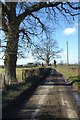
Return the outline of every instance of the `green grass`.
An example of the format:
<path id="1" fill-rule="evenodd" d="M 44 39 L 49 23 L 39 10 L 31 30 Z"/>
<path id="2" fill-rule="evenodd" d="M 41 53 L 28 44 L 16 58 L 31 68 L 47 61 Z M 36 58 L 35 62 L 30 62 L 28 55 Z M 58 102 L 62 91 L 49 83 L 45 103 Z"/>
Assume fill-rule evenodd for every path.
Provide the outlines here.
<path id="1" fill-rule="evenodd" d="M 57 67 L 57 68 L 59 71 L 60 72 L 63 74 L 68 81 L 69 82 L 73 81 L 74 80 L 80 80 L 80 78 L 77 76 L 79 76 L 78 71 L 78 66 L 70 66 L 60 65 L 58 66 Z M 79 89 L 80 87 L 80 82 L 75 82 L 73 85 L 77 92 L 78 91 L 80 93 Z M 70 78 L 70 79 L 69 80 L 69 78 Z"/>
<path id="2" fill-rule="evenodd" d="M 4 74 L 4 68 L 0 68 L 0 74 Z"/>
<path id="3" fill-rule="evenodd" d="M 66 78 L 73 77 L 74 76 L 78 76 L 77 66 L 70 66 L 68 67 L 64 65 L 58 65 L 57 68 L 61 73 L 63 73 Z M 25 69 L 32 69 L 30 68 L 16 68 L 16 72 L 17 80 L 20 81 L 22 80 L 22 70 Z M 0 68 L 0 74 L 3 74 L 4 76 L 4 68 Z M 32 68 L 36 68 L 35 67 L 32 67 Z M 36 67 L 37 68 L 38 68 L 40 67 Z M 44 66 L 43 65 L 43 67 L 44 67 Z"/>
<path id="4" fill-rule="evenodd" d="M 74 80 L 78 80 L 79 79 L 78 74 L 78 66 L 66 66 L 62 65 L 64 66 L 58 66 L 57 68 L 59 71 L 60 72 L 66 77 L 64 78 L 71 80 L 71 81 Z M 71 78 L 71 77 L 72 77 L 73 78 Z M 69 79 L 69 78 L 70 78 L 70 79 Z"/>
<path id="5" fill-rule="evenodd" d="M 24 68 L 16 68 L 16 72 L 17 80 L 20 81 L 22 80 L 22 69 Z M 0 74 L 4 75 L 5 71 L 4 68 L 0 68 Z"/>
<path id="6" fill-rule="evenodd" d="M 9 104 L 9 102 L 11 102 L 15 97 L 17 97 L 22 91 L 26 90 L 28 88 L 35 82 L 36 82 L 36 77 L 33 76 L 33 77 L 29 78 L 29 80 L 27 79 L 27 81 L 23 81 L 23 83 L 20 82 L 21 83 L 11 84 L 11 85 L 7 85 L 7 87 L 3 88 L 3 95 L 2 96 L 3 107 L 6 107 Z M 17 79 L 18 79 L 18 81 L 21 81 L 21 77 L 22 77 L 22 71 L 23 69 L 29 69 L 29 68 L 16 68 L 16 72 L 17 72 Z M 1 73 L 4 74 L 4 69 L 0 69 Z M 40 79 L 37 77 L 37 79 Z M 39 68 L 38 66 L 37 68 Z M 42 73 L 45 74 L 45 73 Z M 41 68 L 41 67 L 40 68 Z M 30 68 L 31 69 L 31 68 Z M 36 68 L 35 68 L 36 69 Z"/>
<path id="7" fill-rule="evenodd" d="M 75 76 L 78 76 L 78 67 L 76 66 L 69 66 L 64 65 L 60 66 L 57 66 L 57 68 L 62 74 L 63 72 L 63 75 L 67 78 Z"/>
<path id="8" fill-rule="evenodd" d="M 31 83 L 21 83 L 19 84 L 11 85 L 6 88 L 6 90 L 4 90 L 2 98 L 3 106 L 4 107 L 17 96 L 23 91 L 30 87 L 31 85 Z"/>
<path id="9" fill-rule="evenodd" d="M 22 68 L 16 68 L 16 76 L 18 81 L 20 82 L 22 79 L 22 71 L 23 69 L 27 69 L 36 68 L 34 69 L 39 68 L 44 68 L 46 66 L 42 66 L 38 67 L 32 67 L 24 68 L 26 67 Z M 4 68 L 0 68 L 0 74 L 4 75 L 5 71 Z"/>
<path id="10" fill-rule="evenodd" d="M 11 100 L 12 99 L 19 94 L 20 94 L 20 92 L 24 90 L 30 86 L 31 84 L 30 83 L 26 84 L 25 83 L 23 84 L 18 85 L 20 86 L 15 87 L 11 86 L 13 87 L 9 88 L 9 90 L 5 91 L 7 92 L 3 94 L 3 105 L 6 106 Z M 57 68 L 59 71 L 59 72 L 63 73 L 67 80 L 69 77 L 78 76 L 77 66 L 68 66 L 70 67 L 64 66 L 57 66 Z M 16 68 L 16 70 L 17 80 L 20 81 L 22 80 L 22 70 L 25 69 L 30 69 L 28 68 Z M 0 74 L 4 74 L 4 68 L 0 68 Z M 76 88 L 78 85 L 80 88 L 80 83 L 76 83 L 74 84 Z M 73 78 L 71 78 L 70 81 L 77 79 L 79 78 L 77 77 Z M 38 68 L 40 67 L 35 67 Z"/>
<path id="11" fill-rule="evenodd" d="M 22 79 L 22 69 L 24 68 L 16 68 L 16 76 L 18 81 L 21 81 Z"/>

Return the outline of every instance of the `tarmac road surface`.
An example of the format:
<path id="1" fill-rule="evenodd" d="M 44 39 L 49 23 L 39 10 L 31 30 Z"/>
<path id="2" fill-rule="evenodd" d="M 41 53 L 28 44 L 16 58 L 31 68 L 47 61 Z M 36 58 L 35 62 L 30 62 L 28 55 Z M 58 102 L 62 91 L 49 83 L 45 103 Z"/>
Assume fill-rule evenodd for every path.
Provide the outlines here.
<path id="1" fill-rule="evenodd" d="M 25 100 L 15 111 L 15 112 L 10 115 L 9 118 L 12 119 L 12 118 L 22 120 L 57 120 L 59 118 L 61 120 L 67 120 L 65 119 L 73 120 L 71 119 L 76 120 L 80 120 L 79 109 L 80 109 L 76 102 L 75 97 L 74 99 L 73 93 L 71 88 L 64 79 L 62 74 L 57 71 L 53 69 L 49 76 L 45 79 L 43 83 L 38 86 L 36 90 L 32 96 L 29 100 L 30 101 Z"/>

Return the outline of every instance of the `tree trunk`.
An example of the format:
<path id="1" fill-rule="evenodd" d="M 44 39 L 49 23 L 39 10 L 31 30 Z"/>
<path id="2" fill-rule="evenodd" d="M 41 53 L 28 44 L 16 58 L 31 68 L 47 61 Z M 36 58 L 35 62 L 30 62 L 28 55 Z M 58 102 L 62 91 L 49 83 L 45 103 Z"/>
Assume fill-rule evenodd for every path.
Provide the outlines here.
<path id="1" fill-rule="evenodd" d="M 13 31 L 11 30 L 7 33 L 6 37 L 7 35 L 7 46 L 6 44 L 7 48 L 6 46 L 5 58 L 4 62 L 5 72 L 5 78 L 6 84 L 10 84 L 16 82 L 17 81 L 16 76 L 16 65 L 17 57 L 18 43 L 18 35 L 15 31 L 17 30 Z"/>
<path id="2" fill-rule="evenodd" d="M 46 65 L 49 66 L 49 59 L 46 60 Z"/>
<path id="3" fill-rule="evenodd" d="M 16 2 L 12 3 L 10 2 L 6 2 L 5 6 L 3 3 L 2 6 L 2 27 L 5 33 L 6 39 L 7 39 L 6 42 L 5 58 L 4 60 L 5 74 L 5 82 L 8 84 L 10 84 L 16 81 L 17 81 L 16 76 L 16 65 L 17 57 L 18 43 L 19 35 L 18 30 L 19 26 L 18 21 L 20 20 L 17 20 L 16 13 L 16 7 L 17 3 Z"/>
<path id="4" fill-rule="evenodd" d="M 49 58 L 49 53 L 47 53 L 46 56 L 46 65 L 49 66 L 50 59 Z"/>

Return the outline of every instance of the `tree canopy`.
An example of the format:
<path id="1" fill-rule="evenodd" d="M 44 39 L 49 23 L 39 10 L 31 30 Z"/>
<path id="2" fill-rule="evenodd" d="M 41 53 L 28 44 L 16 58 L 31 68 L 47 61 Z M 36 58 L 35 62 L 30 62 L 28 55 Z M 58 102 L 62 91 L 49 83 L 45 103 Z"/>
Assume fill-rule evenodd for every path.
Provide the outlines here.
<path id="1" fill-rule="evenodd" d="M 42 41 L 40 42 L 42 43 L 38 43 L 36 47 L 34 49 L 32 53 L 34 57 L 35 55 L 36 59 L 37 57 L 39 61 L 40 60 L 44 61 L 46 65 L 49 65 L 52 59 L 53 60 L 55 58 L 59 58 L 60 56 L 60 54 L 59 53 L 63 50 L 61 49 L 59 50 L 57 41 L 53 39 L 52 39 L 51 35 L 50 37 L 46 38 Z"/>

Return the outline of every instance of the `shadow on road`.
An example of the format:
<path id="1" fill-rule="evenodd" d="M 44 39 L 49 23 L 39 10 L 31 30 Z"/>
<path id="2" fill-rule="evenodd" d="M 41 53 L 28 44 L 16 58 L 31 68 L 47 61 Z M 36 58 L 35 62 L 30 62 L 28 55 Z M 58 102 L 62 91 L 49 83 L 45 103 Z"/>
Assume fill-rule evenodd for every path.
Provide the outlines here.
<path id="1" fill-rule="evenodd" d="M 67 114 L 69 114 L 68 109 L 72 109 L 73 110 L 74 104 L 76 107 L 75 102 L 73 99 L 71 91 L 68 89 L 69 88 L 64 86 L 69 86 L 69 84 L 67 84 L 63 77 L 63 75 L 54 69 L 52 69 L 51 73 L 49 75 L 46 79 L 41 79 L 41 83 L 40 81 L 37 86 L 36 85 L 35 89 L 32 89 L 30 95 L 28 92 L 29 96 L 26 97 L 24 101 L 22 101 L 22 102 L 11 114 L 7 114 L 9 115 L 5 117 L 8 118 L 6 119 L 23 120 L 70 120 L 70 118 L 66 118 Z M 70 104 L 72 103 L 73 105 L 68 105 L 68 103 Z M 6 120 L 5 118 L 3 120 L 5 119 Z"/>

